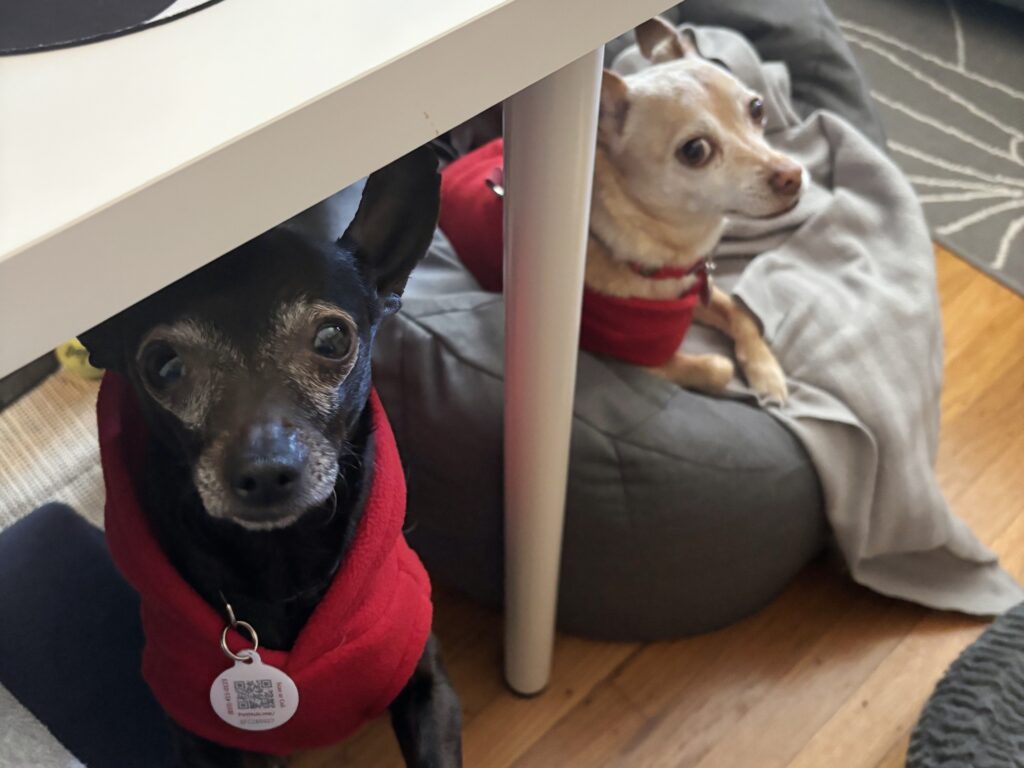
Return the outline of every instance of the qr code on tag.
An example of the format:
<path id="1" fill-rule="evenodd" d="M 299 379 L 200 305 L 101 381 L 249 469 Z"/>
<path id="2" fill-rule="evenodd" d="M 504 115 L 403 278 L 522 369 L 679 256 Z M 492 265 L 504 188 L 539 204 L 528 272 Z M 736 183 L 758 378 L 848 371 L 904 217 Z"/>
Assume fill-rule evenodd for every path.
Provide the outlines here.
<path id="1" fill-rule="evenodd" d="M 234 680 L 234 688 L 237 706 L 238 710 L 275 709 L 275 699 L 272 681 L 268 679 L 261 680 Z"/>

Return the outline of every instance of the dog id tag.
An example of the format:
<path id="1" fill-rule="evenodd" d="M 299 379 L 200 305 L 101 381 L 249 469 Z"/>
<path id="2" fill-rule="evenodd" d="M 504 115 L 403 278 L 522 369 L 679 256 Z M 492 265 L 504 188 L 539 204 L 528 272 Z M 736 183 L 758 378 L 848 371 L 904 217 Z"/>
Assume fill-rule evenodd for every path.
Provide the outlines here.
<path id="1" fill-rule="evenodd" d="M 210 690 L 210 703 L 217 715 L 227 723 L 239 729 L 257 731 L 268 730 L 284 724 L 295 714 L 298 706 L 298 690 L 292 679 L 280 669 L 263 663 L 256 650 L 248 649 L 239 652 L 233 666 L 225 670 L 214 680 Z"/>
<path id="2" fill-rule="evenodd" d="M 715 265 L 713 261 L 709 259 L 705 259 L 702 270 L 704 278 L 700 288 L 700 299 L 703 306 L 707 306 L 710 304 L 713 285 L 713 274 L 715 270 Z"/>
<path id="3" fill-rule="evenodd" d="M 496 167 L 489 173 L 485 179 L 486 184 L 498 198 L 503 198 L 505 193 L 504 182 L 504 175 L 502 167 Z"/>
<path id="4" fill-rule="evenodd" d="M 700 301 L 703 306 L 707 306 L 710 304 L 711 296 L 711 278 L 709 274 L 703 282 L 700 289 Z"/>

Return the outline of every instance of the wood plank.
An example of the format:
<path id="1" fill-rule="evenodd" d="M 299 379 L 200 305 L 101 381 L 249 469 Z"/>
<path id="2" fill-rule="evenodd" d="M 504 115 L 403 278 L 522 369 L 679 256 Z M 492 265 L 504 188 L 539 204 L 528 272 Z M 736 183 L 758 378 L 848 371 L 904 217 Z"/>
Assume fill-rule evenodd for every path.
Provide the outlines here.
<path id="1" fill-rule="evenodd" d="M 614 682 L 632 702 L 648 715 L 655 716 L 682 700 L 695 701 L 702 686 L 712 690 L 726 684 L 726 677 L 732 684 L 741 685 L 758 669 L 776 669 L 781 659 L 789 658 L 814 641 L 820 628 L 833 622 L 845 609 L 843 601 L 836 599 L 837 593 L 849 593 L 856 589 L 845 580 L 834 577 L 825 562 L 816 562 L 806 571 L 775 601 L 753 617 L 716 632 L 677 641 L 650 644 L 614 676 Z M 807 614 L 807 621 L 794 621 L 801 611 Z M 752 640 L 756 643 L 757 653 L 747 654 Z"/>
<path id="2" fill-rule="evenodd" d="M 536 768 L 540 766 L 600 766 L 616 760 L 619 747 L 635 738 L 637 734 L 650 726 L 655 720 L 645 715 L 611 680 L 606 679 L 587 696 L 569 713 L 555 724 L 527 751 L 513 764 L 515 768 Z"/>
<path id="3" fill-rule="evenodd" d="M 979 620 L 949 614 L 933 613 L 925 617 L 885 660 L 856 688 L 848 699 L 789 764 L 790 768 L 821 768 L 825 766 L 841 766 L 848 768 L 877 765 L 919 715 L 921 705 L 946 667 L 982 630 Z"/>
<path id="4" fill-rule="evenodd" d="M 609 701 L 626 701 L 629 722 L 622 728 L 618 722 L 604 724 L 600 741 L 592 740 L 583 724 L 594 715 L 589 711 L 575 711 L 552 730 L 522 764 L 545 765 L 547 756 L 564 751 L 570 745 L 588 755 L 589 765 L 618 765 L 641 766 L 667 764 L 675 766 L 690 765 L 710 749 L 739 712 L 745 711 L 770 694 L 773 680 L 798 661 L 816 641 L 822 630 L 849 609 L 848 596 L 861 591 L 822 563 L 817 563 L 774 603 L 751 619 L 718 632 L 669 643 L 650 644 L 611 678 L 611 688 L 600 691 L 592 709 L 613 714 Z"/>
<path id="5" fill-rule="evenodd" d="M 985 388 L 1006 374 L 1008 368 L 1021 361 L 1020 350 L 1024 344 L 1024 300 L 988 278 L 974 279 L 966 275 L 961 281 L 964 287 L 955 298 L 943 301 L 946 375 L 942 399 L 943 418 L 953 419 L 979 402 Z M 940 271 L 959 272 L 963 263 L 946 252 L 940 252 L 938 262 Z M 976 278 L 979 274 L 971 270 Z"/>
<path id="6" fill-rule="evenodd" d="M 529 699 L 504 691 L 474 719 L 464 738 L 464 756 L 466 766 L 487 766 L 491 768 L 503 768 L 510 765 L 539 739 L 552 725 L 580 704 L 611 672 L 635 653 L 639 645 L 627 643 L 602 643 L 561 635 L 556 642 L 552 680 L 547 690 L 539 696 Z"/>
<path id="7" fill-rule="evenodd" d="M 875 768 L 905 768 L 906 757 L 910 736 L 911 729 L 907 729 L 895 742 L 883 758 L 876 764 Z"/>
<path id="8" fill-rule="evenodd" d="M 756 755 L 758 768 L 784 768 L 832 715 L 839 709 L 861 682 L 887 658 L 911 629 L 921 620 L 924 610 L 906 603 L 881 598 L 866 592 L 854 597 L 854 606 L 831 629 L 825 632 L 798 664 L 774 683 L 768 696 L 731 726 L 727 738 L 722 738 L 698 764 L 698 768 L 745 768 L 750 765 L 752 756 Z"/>

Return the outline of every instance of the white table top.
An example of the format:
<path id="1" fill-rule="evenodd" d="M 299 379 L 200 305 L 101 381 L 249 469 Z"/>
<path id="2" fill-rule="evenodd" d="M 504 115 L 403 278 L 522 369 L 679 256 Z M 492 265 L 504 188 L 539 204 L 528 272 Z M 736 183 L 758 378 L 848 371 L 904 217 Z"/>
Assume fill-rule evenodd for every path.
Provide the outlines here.
<path id="1" fill-rule="evenodd" d="M 450 0 L 440 3 L 334 0 L 228 0 L 173 23 L 92 45 L 0 59 L 0 371 L 2 375 L 332 193 L 397 156 L 546 75 L 669 5 L 669 0 Z"/>

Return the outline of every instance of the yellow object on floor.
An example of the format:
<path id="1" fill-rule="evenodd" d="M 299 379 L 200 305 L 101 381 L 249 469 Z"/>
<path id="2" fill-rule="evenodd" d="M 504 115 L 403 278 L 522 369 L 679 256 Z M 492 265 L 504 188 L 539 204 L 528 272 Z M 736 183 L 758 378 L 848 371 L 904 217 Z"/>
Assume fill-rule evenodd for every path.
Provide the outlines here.
<path id="1" fill-rule="evenodd" d="M 62 367 L 87 379 L 94 380 L 102 377 L 103 371 L 92 366 L 89 362 L 89 354 L 85 347 L 75 338 L 61 345 L 55 350 L 55 354 Z"/>

